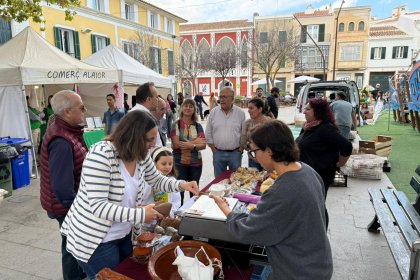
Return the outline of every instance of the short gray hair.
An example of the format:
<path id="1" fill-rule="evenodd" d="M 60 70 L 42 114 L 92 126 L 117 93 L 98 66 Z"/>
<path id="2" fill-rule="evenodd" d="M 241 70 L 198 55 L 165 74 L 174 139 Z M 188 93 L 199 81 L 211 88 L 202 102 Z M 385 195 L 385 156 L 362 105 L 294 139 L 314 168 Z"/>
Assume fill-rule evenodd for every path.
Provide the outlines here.
<path id="1" fill-rule="evenodd" d="M 78 94 L 73 91 L 69 90 L 61 90 L 55 94 L 51 100 L 51 105 L 53 110 L 55 114 L 60 115 L 61 115 L 64 109 L 67 109 L 72 107 L 72 100 L 70 96 L 74 95 L 78 96 Z"/>
<path id="2" fill-rule="evenodd" d="M 225 90 L 228 90 L 229 94 L 233 97 L 234 97 L 234 91 L 232 87 L 228 86 L 225 86 L 221 88 L 220 93 Z"/>

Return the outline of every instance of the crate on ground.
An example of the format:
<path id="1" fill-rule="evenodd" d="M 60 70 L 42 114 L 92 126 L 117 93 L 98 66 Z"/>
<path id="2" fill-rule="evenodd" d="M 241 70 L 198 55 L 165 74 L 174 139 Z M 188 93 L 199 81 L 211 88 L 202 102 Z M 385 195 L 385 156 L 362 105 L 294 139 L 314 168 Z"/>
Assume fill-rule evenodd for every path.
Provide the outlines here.
<path id="1" fill-rule="evenodd" d="M 258 265 L 254 264 L 253 267 L 253 272 L 251 276 L 250 280 L 264 280 L 269 279 L 269 276 L 272 270 L 270 265 Z"/>
<path id="2" fill-rule="evenodd" d="M 348 176 L 352 177 L 368 179 L 381 179 L 383 171 L 383 166 L 385 158 L 377 155 L 369 154 L 359 154 L 357 155 L 351 155 L 347 162 L 345 166 L 341 167 L 342 173 Z"/>
<path id="3" fill-rule="evenodd" d="M 360 140 L 359 143 L 359 153 L 362 154 L 374 154 L 376 155 L 388 157 L 390 155 L 392 148 L 392 138 L 388 136 L 381 135 L 377 135 L 372 141 Z"/>
<path id="4" fill-rule="evenodd" d="M 17 189 L 30 184 L 30 180 L 29 157 L 29 147 L 31 146 L 26 146 L 30 140 L 23 138 L 17 138 L 5 137 L 0 139 L 0 144 L 6 144 L 16 148 L 19 154 L 16 158 L 11 159 L 12 181 L 13 185 L 13 189 Z"/>

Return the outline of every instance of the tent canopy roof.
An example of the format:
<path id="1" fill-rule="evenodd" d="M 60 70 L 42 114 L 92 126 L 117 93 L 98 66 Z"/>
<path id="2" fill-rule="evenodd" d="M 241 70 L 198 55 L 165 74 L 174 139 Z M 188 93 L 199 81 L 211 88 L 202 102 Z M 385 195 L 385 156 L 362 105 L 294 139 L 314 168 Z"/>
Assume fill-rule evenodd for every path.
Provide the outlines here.
<path id="1" fill-rule="evenodd" d="M 118 82 L 118 71 L 111 69 L 107 69 L 90 65 L 76 59 L 63 52 L 49 43 L 31 28 L 27 27 L 17 35 L 0 47 L 0 86 L 26 85 L 47 84 L 97 83 L 113 83 Z"/>
<path id="2" fill-rule="evenodd" d="M 108 68 L 120 70 L 122 77 L 120 77 L 120 81 L 127 83 L 138 85 L 148 82 L 154 82 L 155 86 L 159 87 L 168 88 L 172 88 L 171 80 L 165 77 L 145 66 L 113 45 L 108 45 L 107 47 L 99 51 L 84 59 L 83 61 L 92 65 Z"/>

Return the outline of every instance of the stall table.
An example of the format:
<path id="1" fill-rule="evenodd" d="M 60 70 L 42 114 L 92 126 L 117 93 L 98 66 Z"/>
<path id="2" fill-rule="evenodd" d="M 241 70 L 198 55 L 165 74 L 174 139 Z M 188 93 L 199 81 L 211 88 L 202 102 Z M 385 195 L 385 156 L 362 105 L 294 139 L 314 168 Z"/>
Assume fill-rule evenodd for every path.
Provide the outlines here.
<path id="1" fill-rule="evenodd" d="M 85 131 L 83 135 L 84 140 L 86 145 L 88 149 L 94 144 L 98 142 L 102 141 L 105 136 L 104 131 L 103 129 L 94 129 L 96 130 Z"/>
<path id="2" fill-rule="evenodd" d="M 136 280 L 146 280 L 151 279 L 147 268 L 147 264 L 140 264 L 134 261 L 132 257 L 128 257 L 114 269 L 117 272 L 132 278 Z M 230 279 L 234 280 L 238 279 L 250 279 L 252 274 L 252 266 L 244 268 L 239 268 L 243 277 L 241 277 L 238 271 L 235 267 L 231 266 L 223 266 L 223 271 L 226 279 Z M 229 178 L 233 171 L 227 170 L 222 173 L 205 187 L 202 190 L 202 192 L 206 192 L 211 185 L 219 182 L 227 178 Z"/>

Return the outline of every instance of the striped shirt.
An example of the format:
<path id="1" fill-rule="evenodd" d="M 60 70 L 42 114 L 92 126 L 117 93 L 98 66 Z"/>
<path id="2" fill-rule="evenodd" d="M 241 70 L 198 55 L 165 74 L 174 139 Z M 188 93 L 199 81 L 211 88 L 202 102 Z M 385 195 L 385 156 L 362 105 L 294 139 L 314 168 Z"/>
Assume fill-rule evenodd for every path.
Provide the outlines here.
<path id="1" fill-rule="evenodd" d="M 131 208 L 120 206 L 124 194 L 125 186 L 123 177 L 119 170 L 119 160 L 114 146 L 108 141 L 103 141 L 92 146 L 83 164 L 81 179 L 78 193 L 65 219 L 61 228 L 61 233 L 67 237 L 67 251 L 71 253 L 75 258 L 83 262 L 88 262 L 91 256 L 107 234 L 113 222 L 129 222 L 134 225 L 134 238 L 140 233 L 141 223 L 144 223 L 145 215 L 143 208 Z M 168 192 L 180 191 L 180 181 L 161 175 L 156 169 L 152 160 L 148 154 L 145 160 L 138 163 L 138 171 L 140 184 L 136 200 L 136 206 L 144 205 L 143 200 L 145 196 L 145 182 L 156 189 Z"/>

